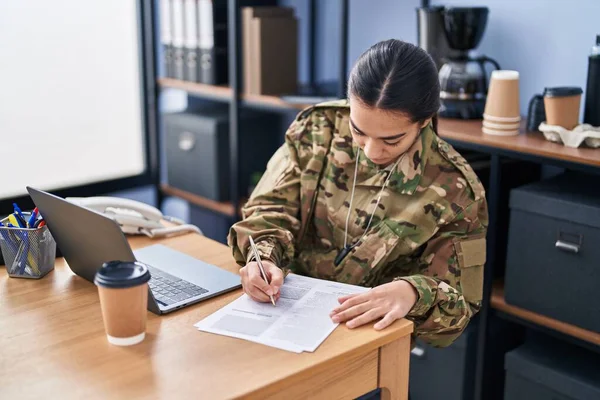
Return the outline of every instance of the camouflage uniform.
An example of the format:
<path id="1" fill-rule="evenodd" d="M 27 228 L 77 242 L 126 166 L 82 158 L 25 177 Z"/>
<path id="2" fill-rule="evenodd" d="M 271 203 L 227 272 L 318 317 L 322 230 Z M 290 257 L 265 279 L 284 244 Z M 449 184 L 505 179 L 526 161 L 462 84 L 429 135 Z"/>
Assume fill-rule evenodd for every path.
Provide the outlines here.
<path id="1" fill-rule="evenodd" d="M 319 278 L 371 287 L 399 279 L 409 282 L 418 291 L 418 301 L 406 317 L 415 322 L 417 336 L 435 346 L 447 346 L 457 338 L 480 307 L 482 298 L 483 266 L 485 262 L 485 239 L 488 217 L 484 190 L 476 175 L 462 156 L 435 134 L 431 126 L 426 126 L 395 169 L 382 198 L 367 234 L 337 267 L 333 261 L 344 245 L 344 230 L 354 175 L 357 147 L 353 142 L 349 126 L 349 107 L 346 100 L 313 106 L 299 113 L 286 134 L 286 142 L 273 156 L 264 175 L 243 210 L 243 219 L 231 228 L 228 241 L 238 265 L 245 265 L 252 257 L 249 247 L 248 235 L 252 235 L 263 258 L 293 272 Z M 361 237 L 375 205 L 377 196 L 391 168 L 380 168 L 360 153 L 353 206 L 348 232 L 348 244 Z"/>

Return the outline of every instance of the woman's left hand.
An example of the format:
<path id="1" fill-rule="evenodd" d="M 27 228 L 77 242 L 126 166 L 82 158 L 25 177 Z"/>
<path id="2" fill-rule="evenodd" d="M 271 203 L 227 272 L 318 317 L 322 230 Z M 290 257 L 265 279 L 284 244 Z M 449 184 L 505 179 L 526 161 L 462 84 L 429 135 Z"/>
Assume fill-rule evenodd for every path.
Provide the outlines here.
<path id="1" fill-rule="evenodd" d="M 384 329 L 398 319 L 405 317 L 408 312 L 412 309 L 418 298 L 416 291 L 410 283 L 402 280 L 398 280 L 374 288 L 364 293 L 345 296 L 338 299 L 340 305 L 331 312 L 330 316 L 334 322 L 341 323 L 346 322 L 346 326 L 350 328 L 355 328 L 378 319 L 383 318 L 373 326 L 377 330 Z"/>

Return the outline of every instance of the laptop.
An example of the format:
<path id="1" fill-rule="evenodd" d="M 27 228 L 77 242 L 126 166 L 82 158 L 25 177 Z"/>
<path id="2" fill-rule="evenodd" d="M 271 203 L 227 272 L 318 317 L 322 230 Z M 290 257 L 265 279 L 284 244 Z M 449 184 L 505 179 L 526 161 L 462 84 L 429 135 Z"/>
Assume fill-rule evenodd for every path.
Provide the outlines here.
<path id="1" fill-rule="evenodd" d="M 149 283 L 148 310 L 156 314 L 165 314 L 215 296 L 241 287 L 241 281 L 239 276 L 225 270 L 159 244 L 132 251 L 126 238 L 117 223 L 111 219 L 97 212 L 80 206 L 47 192 L 27 187 L 28 192 L 44 218 L 48 227 L 71 270 L 77 275 L 93 283 L 96 272 L 104 262 L 113 260 L 130 261 L 139 261 L 149 266 L 151 277 Z"/>

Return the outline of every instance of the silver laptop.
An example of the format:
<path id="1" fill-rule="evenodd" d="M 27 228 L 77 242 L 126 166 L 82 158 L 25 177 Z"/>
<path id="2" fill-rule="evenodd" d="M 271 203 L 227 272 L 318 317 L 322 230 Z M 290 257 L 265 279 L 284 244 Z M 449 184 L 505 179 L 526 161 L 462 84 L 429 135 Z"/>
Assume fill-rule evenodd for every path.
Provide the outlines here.
<path id="1" fill-rule="evenodd" d="M 28 187 L 28 192 L 42 215 L 62 254 L 73 272 L 89 281 L 93 282 L 96 271 L 105 262 L 113 260 L 130 261 L 139 261 L 149 266 L 152 277 L 149 283 L 148 309 L 155 314 L 164 314 L 209 298 L 241 287 L 239 276 L 162 245 L 154 245 L 134 251 L 130 247 L 127 240 L 117 223 L 104 215 L 72 203 L 49 193 Z"/>

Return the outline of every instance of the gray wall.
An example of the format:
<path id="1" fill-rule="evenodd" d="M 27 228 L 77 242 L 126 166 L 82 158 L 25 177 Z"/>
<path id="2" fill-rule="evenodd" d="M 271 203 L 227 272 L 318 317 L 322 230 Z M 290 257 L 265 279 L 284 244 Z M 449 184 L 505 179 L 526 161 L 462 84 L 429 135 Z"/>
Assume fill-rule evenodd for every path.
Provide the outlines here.
<path id="1" fill-rule="evenodd" d="M 566 85 L 576 85 L 584 89 L 587 71 L 587 57 L 590 47 L 595 43 L 595 35 L 600 33 L 600 0 L 454 0 L 440 1 L 432 0 L 432 5 L 477 6 L 486 6 L 490 8 L 488 23 L 482 42 L 477 51 L 496 59 L 504 69 L 515 69 L 521 73 L 521 112 L 526 115 L 528 103 L 533 94 L 541 92 L 545 86 Z M 349 67 L 371 45 L 381 40 L 396 38 L 416 43 L 416 9 L 421 2 L 417 0 L 349 0 L 350 9 L 349 48 Z M 337 79 L 339 31 L 339 2 L 335 0 L 319 0 L 320 10 L 317 37 L 317 75 L 320 80 L 333 80 Z M 307 80 L 306 39 L 307 20 L 306 15 L 307 0 L 284 0 L 283 4 L 296 7 L 301 24 L 301 58 L 300 79 Z"/>

